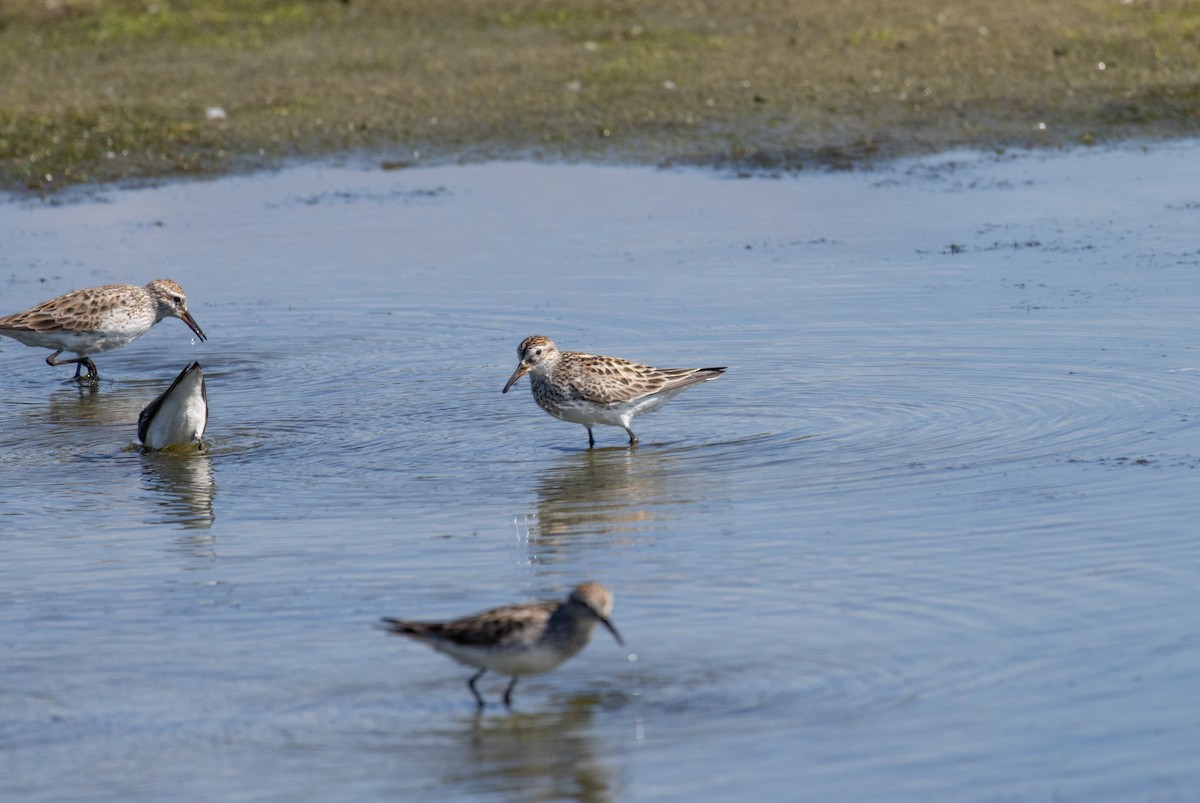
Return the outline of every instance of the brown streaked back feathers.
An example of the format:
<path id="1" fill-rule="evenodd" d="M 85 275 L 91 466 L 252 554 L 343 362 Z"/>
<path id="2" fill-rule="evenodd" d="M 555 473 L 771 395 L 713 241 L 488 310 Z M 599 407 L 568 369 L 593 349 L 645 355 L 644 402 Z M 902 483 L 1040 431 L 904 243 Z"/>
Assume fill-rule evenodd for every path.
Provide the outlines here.
<path id="1" fill-rule="evenodd" d="M 686 369 L 662 369 L 616 358 L 578 353 L 568 353 L 563 356 L 571 359 L 573 370 L 569 372 L 569 381 L 576 398 L 600 404 L 615 404 L 662 392 L 680 389 L 716 378 L 725 371 L 726 367 Z"/>
<path id="2" fill-rule="evenodd" d="M 511 641 L 517 641 L 524 630 L 531 625 L 536 625 L 548 618 L 561 603 L 549 599 L 543 602 L 506 606 L 448 622 L 423 622 L 386 618 L 382 620 L 389 631 L 395 634 L 430 640 L 442 640 L 465 646 L 497 647 Z"/>

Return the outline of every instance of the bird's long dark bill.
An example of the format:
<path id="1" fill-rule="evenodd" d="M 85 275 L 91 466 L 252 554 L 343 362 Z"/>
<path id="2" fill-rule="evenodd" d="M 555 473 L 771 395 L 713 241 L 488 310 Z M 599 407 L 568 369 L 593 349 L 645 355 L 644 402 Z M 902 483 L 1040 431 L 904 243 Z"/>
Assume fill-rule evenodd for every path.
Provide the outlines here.
<path id="1" fill-rule="evenodd" d="M 506 393 L 528 370 L 528 366 L 521 362 L 518 366 L 503 388 L 502 393 Z"/>
<path id="2" fill-rule="evenodd" d="M 202 342 L 206 341 L 206 337 L 199 326 L 189 313 L 185 312 L 181 317 L 181 318 L 197 336 Z"/>
<path id="3" fill-rule="evenodd" d="M 598 620 L 605 626 L 614 637 L 619 645 L 624 645 L 623 639 L 609 620 L 605 617 L 597 615 Z"/>

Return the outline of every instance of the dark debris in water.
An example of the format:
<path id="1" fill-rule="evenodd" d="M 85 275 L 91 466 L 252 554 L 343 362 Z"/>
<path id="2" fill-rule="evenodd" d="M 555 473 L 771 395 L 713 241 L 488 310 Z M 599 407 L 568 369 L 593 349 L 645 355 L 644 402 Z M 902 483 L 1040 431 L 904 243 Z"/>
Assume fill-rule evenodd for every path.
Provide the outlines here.
<path id="1" fill-rule="evenodd" d="M 363 202 L 397 202 L 408 203 L 424 201 L 448 196 L 450 192 L 447 188 L 440 186 L 432 188 L 404 189 L 400 188 L 382 192 L 373 190 L 333 190 L 305 196 L 297 196 L 284 202 L 273 204 L 273 208 L 297 206 L 348 205 Z"/>
<path id="2" fill-rule="evenodd" d="M 1101 464 L 1129 465 L 1148 466 L 1153 465 L 1156 461 L 1145 458 L 1117 457 L 1119 458 L 1103 459 L 1100 460 Z"/>
<path id="3" fill-rule="evenodd" d="M 1196 468 L 1200 463 L 1196 458 L 1186 457 L 1180 457 L 1168 459 L 1164 459 L 1153 457 L 1122 457 L 1105 457 L 1092 460 L 1080 458 L 1073 458 L 1065 461 L 1069 463 L 1095 463 L 1102 466 L 1111 467 L 1125 467 L 1129 466 L 1150 467 L 1185 468 Z"/>

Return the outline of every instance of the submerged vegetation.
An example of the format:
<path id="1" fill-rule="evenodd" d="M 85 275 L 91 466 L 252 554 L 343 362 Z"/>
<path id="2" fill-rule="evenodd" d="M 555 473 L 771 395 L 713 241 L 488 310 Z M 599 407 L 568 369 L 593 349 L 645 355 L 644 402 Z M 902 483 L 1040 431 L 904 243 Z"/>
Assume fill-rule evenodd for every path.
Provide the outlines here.
<path id="1" fill-rule="evenodd" d="M 3 0 L 0 17 L 0 187 L 44 192 L 77 182 L 212 172 L 286 157 L 369 150 L 393 167 L 424 159 L 522 156 L 727 164 L 774 170 L 853 165 L 874 158 L 960 146 L 1061 145 L 1126 137 L 1194 134 L 1200 119 L 1200 6 L 1183 0 L 982 1 L 850 0 L 834 3 L 796 3 L 789 0 L 405 0 Z"/>

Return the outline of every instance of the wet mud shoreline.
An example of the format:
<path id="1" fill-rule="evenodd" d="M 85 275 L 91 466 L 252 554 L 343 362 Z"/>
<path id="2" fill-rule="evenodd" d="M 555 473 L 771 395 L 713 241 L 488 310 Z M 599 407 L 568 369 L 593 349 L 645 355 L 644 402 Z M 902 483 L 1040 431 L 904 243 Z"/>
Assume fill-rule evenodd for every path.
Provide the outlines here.
<path id="1" fill-rule="evenodd" d="M 951 7 L 926 0 L 900 4 L 869 0 L 820 5 L 742 0 L 716 4 L 667 0 L 649 3 L 583 0 L 553 2 L 373 3 L 178 0 L 152 4 L 122 0 L 11 0 L 0 12 L 0 188 L 46 194 L 77 183 L 225 173 L 333 154 L 368 154 L 386 168 L 451 161 L 523 158 L 550 160 L 707 165 L 761 171 L 857 167 L 883 159 L 955 148 L 1061 147 L 1134 138 L 1192 136 L 1200 119 L 1200 10 L 1184 2 L 961 3 Z"/>

